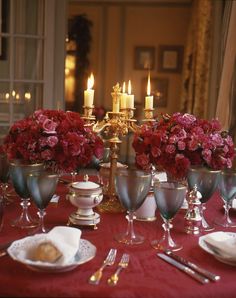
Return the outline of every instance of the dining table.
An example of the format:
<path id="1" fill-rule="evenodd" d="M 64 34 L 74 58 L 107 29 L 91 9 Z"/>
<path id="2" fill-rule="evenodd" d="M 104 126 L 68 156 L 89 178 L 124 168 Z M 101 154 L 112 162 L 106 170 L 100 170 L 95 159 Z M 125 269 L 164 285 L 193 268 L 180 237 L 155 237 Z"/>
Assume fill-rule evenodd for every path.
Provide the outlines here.
<path id="1" fill-rule="evenodd" d="M 157 209 L 156 214 L 156 220 L 150 221 L 135 220 L 134 225 L 135 232 L 139 233 L 146 237 L 142 244 L 130 245 L 119 243 L 114 239 L 115 235 L 126 230 L 127 224 L 125 213 L 107 213 L 96 210 L 100 216 L 100 221 L 97 225 L 97 229 L 85 226 L 75 227 L 81 230 L 81 238 L 87 240 L 96 247 L 96 255 L 90 260 L 77 266 L 72 270 L 64 272 L 54 272 L 36 271 L 23 264 L 12 259 L 8 254 L 0 258 L 0 297 L 99 297 L 130 298 L 143 297 L 147 298 L 158 297 L 174 298 L 178 297 L 187 298 L 200 297 L 229 298 L 236 297 L 236 267 L 228 264 L 222 263 L 199 246 L 199 237 L 208 233 L 204 232 L 199 235 L 190 235 L 185 232 L 185 219 L 186 209 L 180 209 L 173 220 L 172 237 L 184 246 L 176 254 L 220 276 L 220 280 L 202 284 L 178 269 L 159 258 L 156 251 L 150 244 L 151 240 L 161 238 L 163 231 L 161 218 Z M 59 201 L 50 203 L 46 209 L 45 225 L 50 228 L 57 226 L 67 226 L 69 215 L 77 209 L 67 198 L 69 190 L 68 184 L 59 181 L 56 192 L 59 197 Z M 20 214 L 20 198 L 13 192 L 10 197 L 12 201 L 5 206 L 4 215 L 4 223 L 0 235 L 0 246 L 5 243 L 28 236 L 29 230 L 12 227 L 11 222 Z M 218 192 L 215 192 L 206 205 L 206 217 L 211 223 L 215 219 L 224 215 L 223 203 Z M 89 278 L 102 264 L 110 248 L 117 248 L 116 262 L 111 266 L 105 268 L 99 285 L 89 284 Z M 115 271 L 123 253 L 129 254 L 130 258 L 128 266 L 120 274 L 118 283 L 114 286 L 108 285 L 108 279 Z M 225 228 L 215 225 L 215 231 L 221 231 L 236 232 L 236 228 Z M 37 210 L 32 201 L 30 211 L 33 216 L 37 217 Z M 236 220 L 236 211 L 233 207 L 230 213 L 232 219 Z"/>

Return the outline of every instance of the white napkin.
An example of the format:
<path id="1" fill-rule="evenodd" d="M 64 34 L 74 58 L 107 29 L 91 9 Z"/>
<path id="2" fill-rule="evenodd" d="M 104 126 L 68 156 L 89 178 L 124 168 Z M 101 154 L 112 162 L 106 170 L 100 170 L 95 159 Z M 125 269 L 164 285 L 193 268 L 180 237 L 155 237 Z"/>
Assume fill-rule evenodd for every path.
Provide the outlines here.
<path id="1" fill-rule="evenodd" d="M 225 232 L 216 232 L 209 234 L 205 237 L 204 241 L 208 244 L 210 245 L 209 248 L 212 246 L 216 248 L 216 249 L 223 258 L 229 258 L 233 260 L 236 260 L 236 238 Z"/>
<path id="2" fill-rule="evenodd" d="M 75 255 L 79 248 L 79 244 L 81 235 L 81 230 L 72 227 L 56 226 L 58 227 L 54 227 L 51 231 L 47 233 L 46 238 L 49 241 L 54 244 L 57 248 L 62 254 L 62 256 L 59 260 L 60 264 L 65 264 L 72 259 Z"/>

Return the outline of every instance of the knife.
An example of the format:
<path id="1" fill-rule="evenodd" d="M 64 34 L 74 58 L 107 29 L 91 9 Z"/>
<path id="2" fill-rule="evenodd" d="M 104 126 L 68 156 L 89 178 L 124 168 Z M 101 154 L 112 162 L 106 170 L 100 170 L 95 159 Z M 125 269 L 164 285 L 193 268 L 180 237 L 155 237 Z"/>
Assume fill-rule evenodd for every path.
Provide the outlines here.
<path id="1" fill-rule="evenodd" d="M 192 270 L 192 269 L 187 266 L 184 265 L 173 259 L 169 256 L 165 254 L 161 253 L 157 253 L 157 256 L 174 266 L 181 270 L 199 282 L 203 284 L 209 283 L 209 279 L 208 279 L 205 277 Z"/>
<path id="2" fill-rule="evenodd" d="M 220 276 L 212 273 L 203 268 L 202 268 L 195 264 L 187 260 L 180 256 L 175 254 L 171 251 L 169 250 L 165 250 L 164 253 L 170 256 L 177 261 L 189 267 L 194 270 L 203 275 L 209 279 L 213 281 L 217 281 L 220 280 Z"/>

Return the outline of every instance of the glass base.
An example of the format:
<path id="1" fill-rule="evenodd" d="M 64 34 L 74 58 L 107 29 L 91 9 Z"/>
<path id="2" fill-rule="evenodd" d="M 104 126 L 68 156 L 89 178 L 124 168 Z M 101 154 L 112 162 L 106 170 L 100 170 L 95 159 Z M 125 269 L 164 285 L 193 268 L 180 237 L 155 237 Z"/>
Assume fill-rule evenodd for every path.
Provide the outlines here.
<path id="1" fill-rule="evenodd" d="M 217 219 L 213 222 L 217 225 L 222 226 L 226 228 L 231 227 L 236 227 L 236 222 L 230 220 L 228 221 L 224 218 L 220 219 Z"/>
<path id="2" fill-rule="evenodd" d="M 39 226 L 35 227 L 37 228 L 32 229 L 28 232 L 28 236 L 29 235 L 41 234 L 48 233 L 51 229 Z"/>
<path id="3" fill-rule="evenodd" d="M 174 242 L 170 244 L 166 239 L 163 239 L 159 240 L 155 240 L 151 241 L 151 246 L 155 249 L 161 251 L 168 250 L 173 251 L 177 251 L 182 249 L 183 247 L 183 246 L 178 244 Z"/>
<path id="4" fill-rule="evenodd" d="M 28 229 L 33 228 L 38 226 L 38 221 L 36 219 L 32 219 L 30 215 L 25 216 L 21 214 L 21 215 L 18 219 L 14 220 L 11 224 L 11 226 L 24 229 Z"/>
<path id="5" fill-rule="evenodd" d="M 119 234 L 114 237 L 115 239 L 116 240 L 121 243 L 125 244 L 130 245 L 142 244 L 145 240 L 145 238 L 143 236 L 135 234 L 132 238 L 129 234 L 125 233 L 121 233 L 123 234 Z"/>
<path id="6" fill-rule="evenodd" d="M 205 219 L 202 215 L 202 223 L 200 229 L 201 232 L 209 232 L 214 230 L 215 229 L 214 226 L 210 225 Z"/>

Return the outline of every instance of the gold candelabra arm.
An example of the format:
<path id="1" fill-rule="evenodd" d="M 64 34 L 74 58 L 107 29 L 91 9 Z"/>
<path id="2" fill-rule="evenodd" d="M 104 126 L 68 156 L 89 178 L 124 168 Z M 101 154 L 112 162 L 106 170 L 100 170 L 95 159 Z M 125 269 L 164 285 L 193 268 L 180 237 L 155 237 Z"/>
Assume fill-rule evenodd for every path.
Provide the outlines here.
<path id="1" fill-rule="evenodd" d="M 150 122 L 155 121 L 153 114 L 154 110 L 155 109 L 144 109 L 144 113 L 145 119 L 141 120 L 144 122 Z"/>

